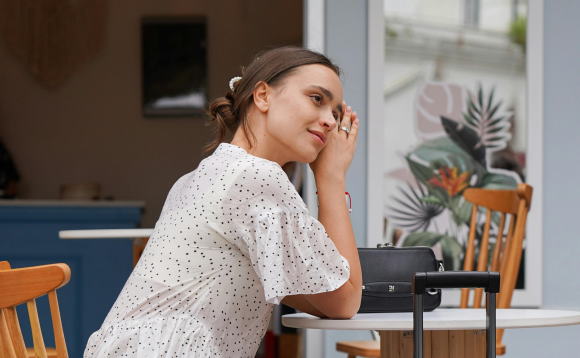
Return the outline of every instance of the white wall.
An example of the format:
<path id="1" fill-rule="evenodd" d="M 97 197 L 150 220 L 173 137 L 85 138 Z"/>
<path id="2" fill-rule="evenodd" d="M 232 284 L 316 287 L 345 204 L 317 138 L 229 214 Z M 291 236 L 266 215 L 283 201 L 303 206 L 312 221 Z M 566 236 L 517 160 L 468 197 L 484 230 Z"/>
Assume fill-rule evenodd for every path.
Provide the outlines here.
<path id="1" fill-rule="evenodd" d="M 580 235 L 577 224 L 580 199 L 578 180 L 580 176 L 577 153 L 577 144 L 580 139 L 580 117 L 578 103 L 580 90 L 580 48 L 578 18 L 580 14 L 580 2 L 573 0 L 550 0 L 544 2 L 544 195 L 543 272 L 544 277 L 543 296 L 544 307 L 580 310 L 580 280 L 578 276 L 580 272 Z M 580 353 L 580 326 L 522 329 L 508 331 L 505 337 L 507 348 L 506 358 L 543 357 L 577 357 Z"/>
<path id="2" fill-rule="evenodd" d="M 361 119 L 357 150 L 352 164 L 347 175 L 347 189 L 352 197 L 353 211 L 351 215 L 358 246 L 365 247 L 367 240 L 367 232 L 366 228 L 367 208 L 366 202 L 367 192 L 367 148 L 366 144 L 368 135 L 367 112 L 367 54 L 367 1 L 335 0 L 326 0 L 325 5 L 325 53 L 343 69 L 344 99 L 357 113 Z M 322 334 L 324 341 L 324 357 L 339 357 L 344 358 L 344 353 L 336 353 L 335 346 L 337 341 L 346 340 L 362 340 L 371 338 L 370 331 L 326 331 Z"/>

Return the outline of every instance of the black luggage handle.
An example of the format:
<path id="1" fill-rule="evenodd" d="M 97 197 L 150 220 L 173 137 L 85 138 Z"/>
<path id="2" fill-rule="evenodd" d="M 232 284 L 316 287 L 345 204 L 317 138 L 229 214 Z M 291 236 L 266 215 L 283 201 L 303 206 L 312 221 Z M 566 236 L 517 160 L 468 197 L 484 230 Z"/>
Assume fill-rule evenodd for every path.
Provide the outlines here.
<path id="1" fill-rule="evenodd" d="M 485 288 L 486 292 L 499 293 L 500 285 L 500 274 L 496 272 L 455 271 L 447 271 L 443 272 L 419 272 L 414 275 L 413 283 L 413 292 L 423 294 L 427 288 Z"/>
<path id="2" fill-rule="evenodd" d="M 449 271 L 445 272 L 419 272 L 415 274 L 413 278 L 414 308 L 413 312 L 414 348 L 414 358 L 423 358 L 423 296 L 427 288 L 484 288 L 486 292 L 486 349 L 488 358 L 496 358 L 496 293 L 499 293 L 500 285 L 500 274 L 496 272 Z"/>

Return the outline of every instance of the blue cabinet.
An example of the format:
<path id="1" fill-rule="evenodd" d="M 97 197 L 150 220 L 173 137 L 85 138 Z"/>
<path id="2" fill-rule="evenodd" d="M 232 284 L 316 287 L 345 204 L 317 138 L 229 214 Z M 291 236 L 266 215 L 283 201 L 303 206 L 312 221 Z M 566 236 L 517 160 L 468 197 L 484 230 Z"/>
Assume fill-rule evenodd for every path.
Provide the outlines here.
<path id="1" fill-rule="evenodd" d="M 94 202 L 80 203 L 53 201 L 0 200 L 0 261 L 8 260 L 13 268 L 59 262 L 67 263 L 71 269 L 71 281 L 58 291 L 61 314 L 70 357 L 81 357 L 89 335 L 99 328 L 132 270 L 132 242 L 128 239 L 59 239 L 58 234 L 59 230 L 123 228 L 134 228 L 139 226 L 143 204 L 139 202 Z M 45 342 L 48 346 L 54 346 L 47 299 L 43 298 L 36 301 L 39 307 Z M 25 307 L 20 307 L 19 313 L 21 324 L 28 346 L 32 346 Z"/>

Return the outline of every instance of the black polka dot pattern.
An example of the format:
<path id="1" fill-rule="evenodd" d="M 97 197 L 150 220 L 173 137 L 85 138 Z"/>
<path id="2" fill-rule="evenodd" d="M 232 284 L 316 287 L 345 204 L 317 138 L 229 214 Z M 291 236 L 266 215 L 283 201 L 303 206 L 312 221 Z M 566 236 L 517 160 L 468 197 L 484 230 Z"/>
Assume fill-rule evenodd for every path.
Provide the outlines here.
<path id="1" fill-rule="evenodd" d="M 152 236 L 142 256 L 100 329 L 90 336 L 84 357 L 254 357 L 269 322 L 273 304 L 278 304 L 286 295 L 309 294 L 332 291 L 344 284 L 349 276 L 348 262 L 340 255 L 319 221 L 310 216 L 304 203 L 280 166 L 276 163 L 250 155 L 241 148 L 223 142 L 211 156 L 202 161 L 197 169 L 179 179 L 170 191 Z"/>

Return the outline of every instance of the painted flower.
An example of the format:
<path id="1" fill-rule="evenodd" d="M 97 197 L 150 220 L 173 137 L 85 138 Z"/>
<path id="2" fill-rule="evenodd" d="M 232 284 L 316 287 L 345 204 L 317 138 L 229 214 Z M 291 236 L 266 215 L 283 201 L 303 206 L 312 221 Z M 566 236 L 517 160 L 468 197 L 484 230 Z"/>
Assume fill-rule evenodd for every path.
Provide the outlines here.
<path id="1" fill-rule="evenodd" d="M 468 180 L 470 176 L 470 172 L 464 172 L 458 175 L 458 168 L 454 167 L 451 168 L 447 167 L 443 167 L 438 169 L 438 175 L 430 179 L 429 183 L 433 185 L 441 188 L 445 190 L 450 197 L 452 197 L 458 194 L 464 190 L 468 185 Z"/>

